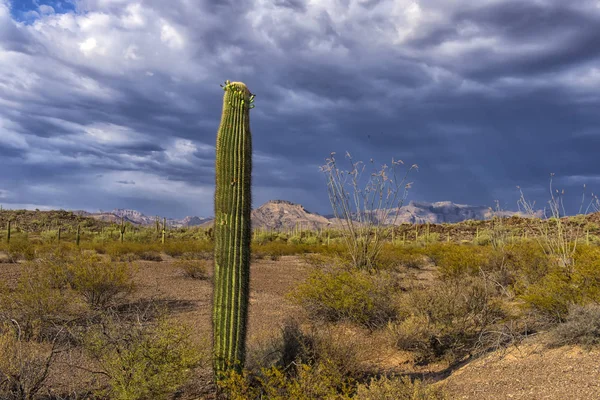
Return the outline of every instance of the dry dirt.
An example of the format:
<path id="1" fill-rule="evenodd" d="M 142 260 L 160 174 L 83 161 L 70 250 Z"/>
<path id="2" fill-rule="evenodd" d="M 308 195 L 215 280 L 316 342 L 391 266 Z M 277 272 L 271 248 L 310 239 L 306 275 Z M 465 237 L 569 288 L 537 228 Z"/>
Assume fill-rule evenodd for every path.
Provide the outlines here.
<path id="1" fill-rule="evenodd" d="M 524 344 L 500 352 L 492 353 L 468 363 L 435 384 L 445 386 L 452 399 L 600 399 L 600 349 L 586 350 L 572 346 L 549 349 L 541 338 L 532 337 Z M 195 340 L 208 354 L 210 347 L 211 280 L 196 280 L 188 278 L 165 255 L 165 262 L 139 262 L 135 278 L 137 289 L 131 301 L 139 303 L 153 298 L 162 301 L 169 309 L 173 320 L 193 327 Z M 302 317 L 302 311 L 290 303 L 285 296 L 295 284 L 303 280 L 310 268 L 300 257 L 286 256 L 277 261 L 259 260 L 252 263 L 249 333 L 249 348 L 253 349 L 279 334 L 279 329 L 288 317 Z M 445 376 L 442 366 L 431 365 L 420 369 L 415 369 L 406 353 L 391 350 L 383 334 L 373 334 L 350 327 L 340 327 L 363 352 L 366 364 L 381 371 L 410 374 L 419 377 L 435 377 Z M 69 375 L 67 380 L 54 377 L 60 383 L 56 389 L 81 392 L 92 385 L 97 378 L 82 371 L 61 367 L 61 376 Z M 195 383 L 186 387 L 176 398 L 181 399 L 191 399 L 210 398 L 210 369 L 208 364 L 197 371 Z M 20 264 L 0 264 L 0 279 L 9 285 L 14 284 L 21 268 Z M 75 353 L 65 363 L 78 361 Z M 422 276 L 431 275 L 433 271 L 425 270 Z"/>

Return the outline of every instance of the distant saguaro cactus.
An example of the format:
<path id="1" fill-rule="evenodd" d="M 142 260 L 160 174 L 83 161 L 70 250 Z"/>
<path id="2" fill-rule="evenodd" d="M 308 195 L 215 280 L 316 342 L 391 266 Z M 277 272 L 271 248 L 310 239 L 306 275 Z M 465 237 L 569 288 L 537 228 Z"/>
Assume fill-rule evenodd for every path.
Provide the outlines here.
<path id="1" fill-rule="evenodd" d="M 8 220 L 7 225 L 7 243 L 10 243 L 11 233 L 11 222 L 12 221 Z"/>
<path id="2" fill-rule="evenodd" d="M 80 226 L 79 223 L 77 227 L 76 238 L 76 245 L 79 246 L 80 246 Z"/>
<path id="3" fill-rule="evenodd" d="M 121 217 L 121 223 L 119 231 L 120 231 L 120 242 L 123 243 L 124 241 L 124 236 L 126 229 L 126 227 L 124 223 L 124 217 Z"/>
<path id="4" fill-rule="evenodd" d="M 163 220 L 162 231 L 162 235 L 161 242 L 164 246 L 166 239 L 166 217 L 164 217 Z"/>
<path id="5" fill-rule="evenodd" d="M 222 373 L 230 369 L 242 369 L 245 359 L 247 318 L 248 314 L 251 230 L 251 182 L 252 154 L 251 135 L 249 121 L 249 109 L 253 107 L 253 96 L 244 83 L 225 81 L 224 91 L 223 110 L 216 143 L 216 178 L 214 235 L 215 241 L 214 252 L 213 331 L 214 359 L 214 370 L 218 380 Z"/>

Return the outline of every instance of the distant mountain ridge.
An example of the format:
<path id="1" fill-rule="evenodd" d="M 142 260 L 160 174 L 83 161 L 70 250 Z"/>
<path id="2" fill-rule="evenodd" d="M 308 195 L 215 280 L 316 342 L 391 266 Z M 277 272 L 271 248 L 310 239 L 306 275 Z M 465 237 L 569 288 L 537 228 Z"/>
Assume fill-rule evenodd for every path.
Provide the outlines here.
<path id="1" fill-rule="evenodd" d="M 497 216 L 509 217 L 515 215 L 524 216 L 521 212 L 503 211 L 493 211 L 490 207 L 459 204 L 448 201 L 436 202 L 432 203 L 411 201 L 406 205 L 399 208 L 390 210 L 386 223 L 399 225 L 403 223 L 430 223 L 434 224 L 447 223 L 456 223 L 468 220 L 485 220 Z M 252 211 L 251 217 L 253 227 L 266 229 L 283 230 L 299 227 L 303 229 L 317 229 L 338 226 L 340 221 L 330 215 L 324 216 L 306 210 L 302 205 L 285 200 L 270 200 Z M 77 214 L 108 222 L 118 222 L 122 218 L 126 221 L 138 225 L 149 226 L 155 224 L 156 217 L 144 215 L 141 211 L 127 209 L 115 209 L 110 212 L 91 213 L 83 211 L 76 211 Z M 188 216 L 182 219 L 167 218 L 167 226 L 171 227 L 212 226 L 213 217 Z M 376 210 L 375 215 L 380 214 L 382 219 L 385 212 Z M 397 211 L 397 216 L 394 222 L 394 216 Z"/>

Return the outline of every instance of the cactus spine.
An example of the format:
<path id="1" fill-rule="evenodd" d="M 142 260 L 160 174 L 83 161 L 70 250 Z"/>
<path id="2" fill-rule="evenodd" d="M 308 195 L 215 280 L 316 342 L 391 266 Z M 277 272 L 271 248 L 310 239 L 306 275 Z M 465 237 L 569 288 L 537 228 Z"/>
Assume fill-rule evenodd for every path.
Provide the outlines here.
<path id="1" fill-rule="evenodd" d="M 252 159 L 251 136 L 249 121 L 249 112 L 254 97 L 243 83 L 226 81 L 222 115 L 216 142 L 216 175 L 214 235 L 215 239 L 213 314 L 213 326 L 214 368 L 217 379 L 222 378 L 222 373 L 230 369 L 240 370 L 243 366 L 245 357 L 246 331 L 248 311 L 249 288 L 251 227 L 250 215 L 251 211 L 251 177 Z"/>

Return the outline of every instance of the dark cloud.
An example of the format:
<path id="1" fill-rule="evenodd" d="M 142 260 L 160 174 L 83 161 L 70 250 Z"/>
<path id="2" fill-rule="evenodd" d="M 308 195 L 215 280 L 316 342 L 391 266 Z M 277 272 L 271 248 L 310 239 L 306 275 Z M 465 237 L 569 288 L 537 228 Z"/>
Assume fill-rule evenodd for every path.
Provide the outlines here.
<path id="1" fill-rule="evenodd" d="M 375 167 L 398 158 L 421 167 L 410 176 L 414 184 L 409 199 L 491 205 L 497 199 L 508 208 L 515 208 L 518 184 L 539 203 L 545 202 L 550 171 L 558 174 L 555 183 L 576 194 L 586 178 L 599 185 L 596 158 L 600 73 L 597 64 L 600 48 L 600 10 L 591 2 L 488 2 L 455 4 L 438 0 L 406 1 L 377 0 L 311 3 L 301 0 L 266 2 L 199 1 L 195 2 L 150 0 L 139 3 L 98 0 L 79 0 L 71 6 L 47 2 L 52 9 L 0 0 L 0 169 L 12 171 L 0 178 L 2 203 L 85 209 L 137 208 L 146 213 L 174 216 L 211 215 L 214 178 L 214 144 L 222 106 L 221 82 L 227 79 L 244 81 L 257 96 L 252 116 L 254 159 L 254 206 L 274 197 L 300 202 L 313 211 L 329 214 L 325 180 L 319 168 L 332 151 L 343 164 L 346 150 L 359 160 L 375 159 Z"/>

